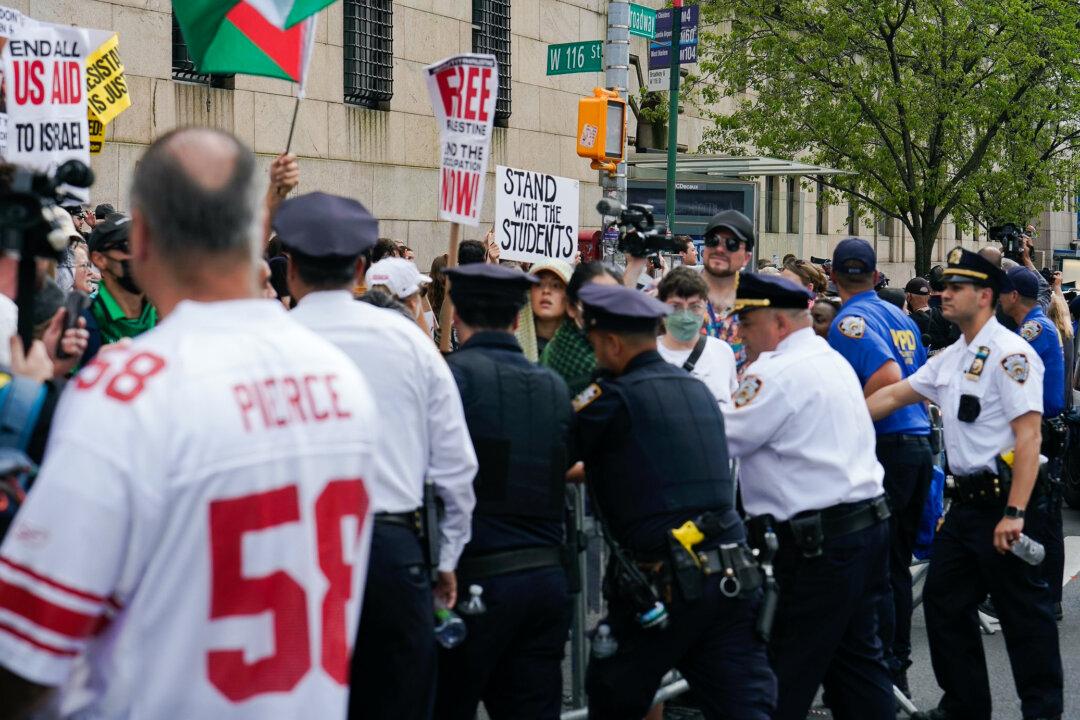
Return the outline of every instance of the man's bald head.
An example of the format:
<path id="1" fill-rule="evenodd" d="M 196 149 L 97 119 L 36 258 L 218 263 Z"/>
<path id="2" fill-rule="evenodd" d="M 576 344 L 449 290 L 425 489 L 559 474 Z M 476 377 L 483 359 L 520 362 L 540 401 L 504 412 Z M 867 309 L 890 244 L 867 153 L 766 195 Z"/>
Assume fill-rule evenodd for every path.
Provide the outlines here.
<path id="1" fill-rule="evenodd" d="M 153 143 L 136 166 L 131 194 L 132 211 L 146 227 L 149 241 L 163 258 L 167 259 L 180 279 L 195 279 L 192 274 L 229 260 L 252 263 L 258 255 L 258 243 L 261 214 L 254 154 L 231 135 L 212 128 L 185 128 L 170 132 Z"/>
<path id="2" fill-rule="evenodd" d="M 979 250 L 978 254 L 997 267 L 1001 267 L 1002 259 L 1002 253 L 999 248 L 992 246 L 988 246 Z"/>

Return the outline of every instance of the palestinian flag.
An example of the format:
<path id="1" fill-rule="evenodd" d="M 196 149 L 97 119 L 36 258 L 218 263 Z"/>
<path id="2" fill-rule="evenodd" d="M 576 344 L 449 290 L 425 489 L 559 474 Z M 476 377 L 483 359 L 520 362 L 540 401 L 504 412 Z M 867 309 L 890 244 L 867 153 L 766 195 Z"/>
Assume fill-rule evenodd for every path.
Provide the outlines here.
<path id="1" fill-rule="evenodd" d="M 191 56 L 199 72 L 217 74 L 238 73 L 273 77 L 303 83 L 314 40 L 315 14 L 335 0 L 174 0 L 173 9 Z"/>

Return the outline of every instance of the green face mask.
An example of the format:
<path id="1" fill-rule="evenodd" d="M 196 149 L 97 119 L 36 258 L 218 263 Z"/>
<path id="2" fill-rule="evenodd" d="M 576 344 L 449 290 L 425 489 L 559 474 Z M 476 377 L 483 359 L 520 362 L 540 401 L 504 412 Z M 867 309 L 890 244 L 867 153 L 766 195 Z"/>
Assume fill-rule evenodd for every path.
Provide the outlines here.
<path id="1" fill-rule="evenodd" d="M 665 325 L 668 332 L 679 342 L 687 342 L 695 338 L 699 333 L 704 321 L 701 315 L 689 310 L 676 310 L 665 318 Z"/>

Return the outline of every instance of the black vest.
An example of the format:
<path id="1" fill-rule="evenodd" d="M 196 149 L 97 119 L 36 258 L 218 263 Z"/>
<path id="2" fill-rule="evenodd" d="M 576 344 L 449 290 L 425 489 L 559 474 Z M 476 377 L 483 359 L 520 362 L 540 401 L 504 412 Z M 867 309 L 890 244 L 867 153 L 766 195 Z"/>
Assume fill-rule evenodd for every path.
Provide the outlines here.
<path id="1" fill-rule="evenodd" d="M 514 355 L 502 348 L 489 353 L 486 347 L 471 343 L 447 358 L 461 389 L 465 416 L 478 460 L 479 467 L 474 487 L 477 499 L 475 514 L 485 516 L 510 516 L 563 521 L 565 493 L 565 474 L 568 468 L 567 441 L 570 423 L 570 398 L 565 382 L 552 371 L 529 363 L 518 351 Z"/>
<path id="2" fill-rule="evenodd" d="M 617 393 L 628 415 L 629 433 L 608 433 L 598 455 L 585 461 L 590 483 L 605 516 L 617 538 L 631 547 L 643 550 L 662 548 L 664 533 L 705 510 L 715 511 L 724 517 L 725 541 L 742 540 L 743 531 L 733 505 L 734 488 L 729 466 L 723 419 L 717 401 L 704 383 L 650 351 L 634 358 L 622 376 L 601 382 L 602 393 Z"/>

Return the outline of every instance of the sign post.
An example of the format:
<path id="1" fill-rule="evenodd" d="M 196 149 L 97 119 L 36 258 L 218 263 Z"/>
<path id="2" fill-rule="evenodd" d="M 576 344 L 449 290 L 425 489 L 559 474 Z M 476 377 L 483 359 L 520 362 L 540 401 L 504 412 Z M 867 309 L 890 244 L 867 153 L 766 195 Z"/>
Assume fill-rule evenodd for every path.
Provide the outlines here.
<path id="1" fill-rule="evenodd" d="M 498 88 L 498 66 L 494 55 L 461 54 L 425 67 L 428 88 L 440 134 L 441 150 L 438 205 L 440 219 L 452 221 L 447 267 L 456 267 L 460 224 L 478 226 Z M 452 303 L 447 294 L 442 307 L 440 348 L 444 353 L 450 350 Z"/>
<path id="2" fill-rule="evenodd" d="M 672 15 L 672 31 L 671 40 L 668 134 L 668 155 L 665 202 L 667 219 L 667 227 L 670 234 L 674 233 L 676 198 L 675 184 L 677 159 L 678 113 L 679 98 L 681 54 L 682 8 L 682 0 L 674 0 L 674 11 Z"/>

